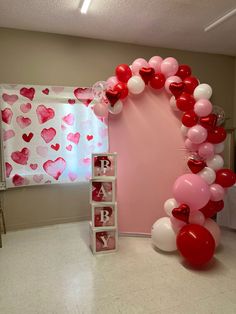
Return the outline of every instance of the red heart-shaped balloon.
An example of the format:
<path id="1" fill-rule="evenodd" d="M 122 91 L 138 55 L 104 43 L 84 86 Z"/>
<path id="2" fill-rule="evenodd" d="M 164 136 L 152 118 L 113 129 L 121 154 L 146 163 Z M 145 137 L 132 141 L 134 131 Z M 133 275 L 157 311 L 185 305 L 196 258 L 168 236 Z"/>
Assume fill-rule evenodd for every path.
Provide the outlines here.
<path id="1" fill-rule="evenodd" d="M 174 82 L 170 84 L 169 89 L 171 92 L 175 97 L 179 97 L 182 93 L 184 89 L 185 85 L 184 82 L 178 82 L 180 83 Z"/>
<path id="2" fill-rule="evenodd" d="M 205 117 L 201 117 L 199 121 L 202 126 L 207 129 L 210 129 L 215 128 L 217 121 L 217 116 L 214 114 L 209 114 L 209 115 Z"/>
<path id="3" fill-rule="evenodd" d="M 216 144 L 223 142 L 226 138 L 227 135 L 225 129 L 222 127 L 217 127 L 213 129 L 210 129 L 208 130 L 208 134 L 207 141 L 211 143 Z"/>
<path id="4" fill-rule="evenodd" d="M 217 212 L 221 211 L 224 207 L 224 202 L 223 200 L 217 201 L 212 201 L 210 200 L 204 207 L 199 210 L 204 214 L 205 218 L 210 218 L 214 216 Z"/>
<path id="5" fill-rule="evenodd" d="M 206 167 L 206 163 L 204 161 L 200 160 L 196 160 L 191 158 L 192 159 L 189 159 L 187 163 L 189 168 L 192 172 L 193 173 L 195 174 L 199 172 Z"/>
<path id="6" fill-rule="evenodd" d="M 189 206 L 185 204 L 181 204 L 178 208 L 174 208 L 172 211 L 172 215 L 177 219 L 182 221 L 188 223 L 189 219 L 190 210 Z"/>
<path id="7" fill-rule="evenodd" d="M 113 106 L 114 106 L 116 102 L 120 99 L 121 93 L 121 92 L 109 89 L 109 90 L 106 91 L 106 96 L 109 101 L 112 107 Z"/>
<path id="8" fill-rule="evenodd" d="M 149 81 L 153 78 L 155 74 L 155 70 L 151 67 L 142 67 L 139 71 L 139 73 L 146 85 L 147 85 Z"/>

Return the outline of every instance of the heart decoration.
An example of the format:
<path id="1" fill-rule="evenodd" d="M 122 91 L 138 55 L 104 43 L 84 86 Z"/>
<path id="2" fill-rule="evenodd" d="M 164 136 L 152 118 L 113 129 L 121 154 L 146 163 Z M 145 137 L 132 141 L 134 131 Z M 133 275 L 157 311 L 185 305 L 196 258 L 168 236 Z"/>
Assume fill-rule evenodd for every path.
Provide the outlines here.
<path id="1" fill-rule="evenodd" d="M 43 93 L 46 95 L 50 94 L 49 93 L 49 89 L 48 88 L 44 88 L 46 89 L 42 90 L 42 94 Z"/>
<path id="2" fill-rule="evenodd" d="M 88 141 L 91 141 L 93 139 L 93 135 L 87 135 L 87 137 L 86 137 Z"/>
<path id="3" fill-rule="evenodd" d="M 224 201 L 222 200 L 218 201 L 214 201 L 210 200 L 204 207 L 199 210 L 204 214 L 205 218 L 210 218 L 214 216 L 217 212 L 221 211 L 224 207 Z"/>
<path id="4" fill-rule="evenodd" d="M 22 139 L 26 142 L 30 142 L 34 135 L 31 131 L 28 135 L 24 133 L 22 136 Z"/>
<path id="5" fill-rule="evenodd" d="M 57 159 L 53 161 L 51 160 L 46 161 L 43 165 L 43 168 L 47 174 L 51 176 L 56 180 L 58 180 L 61 175 L 64 171 L 66 167 L 66 162 L 62 157 L 58 157 Z"/>
<path id="6" fill-rule="evenodd" d="M 51 127 L 51 128 L 48 129 L 44 128 L 41 132 L 41 136 L 45 142 L 46 143 L 48 143 L 53 140 L 53 139 L 56 135 L 56 131 L 55 129 Z"/>
<path id="7" fill-rule="evenodd" d="M 17 116 L 16 121 L 20 127 L 21 128 L 23 129 L 24 128 L 28 127 L 31 123 L 32 122 L 30 118 L 25 117 L 21 116 Z"/>
<path id="8" fill-rule="evenodd" d="M 9 95 L 5 93 L 2 95 L 2 99 L 10 105 L 12 105 L 18 100 L 18 96 L 16 95 Z"/>
<path id="9" fill-rule="evenodd" d="M 2 121 L 6 123 L 6 124 L 10 124 L 13 116 L 13 113 L 11 109 L 7 108 L 3 109 L 5 110 L 1 110 Z"/>
<path id="10" fill-rule="evenodd" d="M 54 110 L 51 108 L 47 108 L 43 105 L 39 105 L 36 110 L 37 116 L 40 124 L 42 124 L 48 121 L 49 120 L 54 118 L 55 114 Z"/>
<path id="11" fill-rule="evenodd" d="M 23 113 L 26 113 L 30 111 L 32 107 L 33 106 L 29 103 L 25 103 L 27 104 L 22 104 L 21 103 L 20 108 Z"/>
<path id="12" fill-rule="evenodd" d="M 184 82 L 178 82 L 180 83 L 174 82 L 170 84 L 169 89 L 171 92 L 175 97 L 176 98 L 180 96 L 184 90 L 185 85 Z"/>
<path id="13" fill-rule="evenodd" d="M 181 204 L 178 208 L 174 208 L 172 211 L 172 215 L 177 219 L 182 221 L 188 223 L 189 220 L 190 210 L 189 206 L 185 204 Z"/>
<path id="14" fill-rule="evenodd" d="M 155 72 L 154 68 L 150 67 L 142 67 L 139 71 L 139 73 L 146 85 L 147 85 L 150 80 L 152 79 L 155 74 Z"/>
<path id="15" fill-rule="evenodd" d="M 30 164 L 30 168 L 33 170 L 36 170 L 38 168 L 38 164 L 36 163 L 34 164 Z"/>
<path id="16" fill-rule="evenodd" d="M 53 150 L 58 151 L 60 147 L 60 146 L 57 142 L 54 146 L 52 143 L 51 147 Z"/>
<path id="17" fill-rule="evenodd" d="M 187 163 L 189 168 L 191 171 L 191 172 L 195 174 L 199 172 L 206 167 L 206 163 L 204 161 L 200 160 L 196 160 L 191 158 L 192 159 L 189 159 Z"/>
<path id="18" fill-rule="evenodd" d="M 3 132 L 3 141 L 6 141 L 15 136 L 15 134 L 14 130 L 11 129 L 6 131 L 4 129 Z"/>
<path id="19" fill-rule="evenodd" d="M 79 132 L 73 133 L 70 132 L 67 136 L 67 139 L 72 142 L 76 144 L 78 144 L 80 139 L 80 134 Z"/>
<path id="20" fill-rule="evenodd" d="M 199 121 L 199 122 L 203 127 L 207 129 L 211 129 L 216 127 L 217 120 L 217 116 L 214 114 L 209 114 L 209 115 L 205 117 L 201 117 Z"/>
<path id="21" fill-rule="evenodd" d="M 6 162 L 5 164 L 6 172 L 6 176 L 8 179 L 13 169 L 12 165 L 10 163 Z"/>
<path id="22" fill-rule="evenodd" d="M 18 164 L 25 165 L 27 164 L 30 152 L 28 148 L 24 148 L 20 151 L 16 151 L 11 154 L 11 158 L 14 162 Z"/>
<path id="23" fill-rule="evenodd" d="M 122 92 L 116 91 L 110 89 L 106 91 L 106 96 L 109 101 L 111 106 L 113 107 L 118 100 L 120 99 L 121 93 Z"/>
<path id="24" fill-rule="evenodd" d="M 35 93 L 35 89 L 33 87 L 29 88 L 24 88 L 26 87 L 20 89 L 20 94 L 25 97 L 31 100 L 32 101 L 34 97 Z"/>

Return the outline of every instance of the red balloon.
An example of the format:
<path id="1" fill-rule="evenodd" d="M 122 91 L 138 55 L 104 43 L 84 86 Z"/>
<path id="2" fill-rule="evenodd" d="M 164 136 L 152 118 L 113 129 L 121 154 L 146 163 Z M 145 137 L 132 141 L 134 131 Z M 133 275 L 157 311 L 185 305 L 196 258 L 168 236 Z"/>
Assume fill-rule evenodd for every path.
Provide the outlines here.
<path id="1" fill-rule="evenodd" d="M 226 138 L 227 135 L 225 129 L 222 127 L 216 127 L 213 129 L 208 129 L 208 134 L 207 141 L 211 143 L 216 144 L 223 142 Z"/>
<path id="2" fill-rule="evenodd" d="M 180 253 L 186 260 L 190 265 L 199 267 L 204 265 L 209 262 L 212 258 L 215 250 L 215 241 L 213 237 L 209 231 L 204 227 L 200 225 L 192 224 L 188 224 L 182 228 L 177 236 L 177 240 L 176 240 L 178 251 L 179 249 Z"/>
<path id="3" fill-rule="evenodd" d="M 195 91 L 194 90 L 199 84 L 198 80 L 194 77 L 190 77 L 192 76 L 185 78 L 183 81 L 185 85 L 184 90 L 186 92 L 190 94 L 191 94 Z"/>
<path id="4" fill-rule="evenodd" d="M 118 92 L 120 92 L 120 99 L 123 99 L 127 97 L 128 93 L 128 91 L 127 84 L 122 82 L 120 82 L 116 84 L 113 89 Z"/>
<path id="5" fill-rule="evenodd" d="M 176 100 L 176 105 L 181 111 L 185 111 L 192 110 L 194 108 L 195 100 L 192 95 L 189 94 L 185 92 L 183 92 Z"/>
<path id="6" fill-rule="evenodd" d="M 204 214 L 205 218 L 209 218 L 213 217 L 216 213 L 221 211 L 224 207 L 224 201 L 222 200 L 218 201 L 214 201 L 210 200 L 204 207 L 199 210 Z"/>
<path id="7" fill-rule="evenodd" d="M 198 117 L 193 110 L 192 110 L 185 112 L 182 118 L 182 123 L 187 127 L 191 127 L 197 124 L 198 120 Z"/>
<path id="8" fill-rule="evenodd" d="M 219 184 L 220 185 L 225 188 L 227 188 L 235 184 L 236 180 L 235 174 L 232 170 L 228 169 L 221 169 L 216 172 L 216 176 L 215 183 Z"/>
<path id="9" fill-rule="evenodd" d="M 151 87 L 155 89 L 160 89 L 164 87 L 165 83 L 165 76 L 161 73 L 156 73 L 150 81 L 150 83 L 149 81 Z"/>
<path id="10" fill-rule="evenodd" d="M 184 79 L 189 76 L 191 75 L 191 68 L 187 65 L 180 65 L 176 74 L 174 74 L 178 76 L 183 79 Z"/>
<path id="11" fill-rule="evenodd" d="M 127 82 L 132 76 L 132 72 L 130 68 L 127 64 L 121 64 L 117 66 L 115 72 L 116 70 L 116 75 L 118 80 L 122 82 L 127 83 Z"/>

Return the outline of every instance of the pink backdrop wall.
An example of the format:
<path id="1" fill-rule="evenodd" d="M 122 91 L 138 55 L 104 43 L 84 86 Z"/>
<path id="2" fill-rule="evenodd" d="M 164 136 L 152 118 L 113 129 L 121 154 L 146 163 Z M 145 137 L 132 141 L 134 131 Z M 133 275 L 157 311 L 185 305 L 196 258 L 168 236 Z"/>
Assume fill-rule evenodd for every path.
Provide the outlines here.
<path id="1" fill-rule="evenodd" d="M 181 123 L 178 116 L 172 110 L 169 105 L 169 96 L 164 92 L 158 93 L 147 87 L 142 95 L 134 96 L 129 96 L 125 102 L 123 110 L 120 115 L 111 117 L 109 121 L 109 129 L 110 151 L 118 153 L 118 165 L 117 198 L 118 202 L 119 232 L 138 233 L 150 233 L 152 224 L 159 218 L 165 215 L 163 208 L 163 204 L 167 198 L 172 197 L 172 187 L 175 180 L 179 175 L 187 171 L 186 166 L 186 153 L 184 150 L 183 140 L 180 130 Z"/>

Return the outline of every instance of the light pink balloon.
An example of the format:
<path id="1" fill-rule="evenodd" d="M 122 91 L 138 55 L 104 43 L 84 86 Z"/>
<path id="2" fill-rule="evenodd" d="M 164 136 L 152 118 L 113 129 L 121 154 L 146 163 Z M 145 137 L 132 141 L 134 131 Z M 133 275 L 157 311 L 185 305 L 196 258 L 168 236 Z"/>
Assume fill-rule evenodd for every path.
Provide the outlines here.
<path id="1" fill-rule="evenodd" d="M 225 190 L 224 189 L 221 185 L 217 184 L 213 184 L 211 185 L 210 186 L 210 191 L 211 195 L 210 199 L 213 201 L 218 201 L 223 200 L 225 194 Z"/>
<path id="2" fill-rule="evenodd" d="M 111 76 L 113 77 L 108 78 L 106 82 L 107 82 L 107 86 L 108 88 L 112 88 L 119 82 L 116 76 Z"/>
<path id="3" fill-rule="evenodd" d="M 205 159 L 212 158 L 214 155 L 214 145 L 212 143 L 206 142 L 201 144 L 200 143 L 198 150 L 198 152 L 199 156 L 200 156 Z"/>
<path id="4" fill-rule="evenodd" d="M 105 105 L 101 103 L 96 103 L 93 108 L 95 115 L 99 117 L 106 117 L 108 114 L 108 109 L 107 105 Z"/>
<path id="5" fill-rule="evenodd" d="M 186 225 L 186 223 L 182 221 L 175 218 L 176 217 L 171 216 L 170 219 L 172 227 L 175 233 L 178 233 L 182 227 Z"/>
<path id="6" fill-rule="evenodd" d="M 172 94 L 170 90 L 169 89 L 170 84 L 173 83 L 180 83 L 182 81 L 180 77 L 176 76 L 171 76 L 167 78 L 165 82 L 165 87 L 166 91 L 170 94 Z"/>
<path id="7" fill-rule="evenodd" d="M 204 117 L 208 115 L 212 112 L 212 103 L 207 99 L 199 99 L 195 104 L 194 106 L 194 110 L 196 114 L 200 117 Z"/>
<path id="8" fill-rule="evenodd" d="M 205 222 L 204 226 L 212 235 L 215 241 L 216 248 L 218 246 L 220 242 L 220 238 L 221 234 L 220 228 L 217 223 L 213 220 L 209 218 L 207 218 Z"/>
<path id="9" fill-rule="evenodd" d="M 164 59 L 161 65 L 161 72 L 167 77 L 172 76 L 176 74 L 178 70 L 178 63 L 176 59 L 172 57 L 167 57 L 169 58 Z"/>
<path id="10" fill-rule="evenodd" d="M 163 61 L 163 59 L 159 56 L 153 56 L 149 61 L 149 63 L 148 61 L 150 67 L 154 68 L 155 72 L 158 73 L 156 72 L 161 72 L 161 64 Z"/>
<path id="11" fill-rule="evenodd" d="M 194 143 L 196 144 L 200 144 L 204 142 L 206 140 L 207 136 L 207 130 L 203 127 L 200 125 L 196 125 L 192 127 L 191 127 L 188 132 L 187 135 L 190 140 Z"/>
<path id="12" fill-rule="evenodd" d="M 131 68 L 132 66 L 132 71 L 134 75 L 139 75 L 139 70 L 143 67 L 149 67 L 149 66 L 148 62 L 144 59 L 143 58 L 139 58 L 137 59 L 132 63 Z"/>
<path id="13" fill-rule="evenodd" d="M 185 174 L 181 176 L 175 181 L 173 188 L 173 195 L 177 202 L 187 204 L 190 208 L 190 210 L 197 210 L 205 206 L 208 202 L 210 198 L 210 190 L 208 185 L 202 178 L 195 174 Z"/>
<path id="14" fill-rule="evenodd" d="M 188 139 L 186 139 L 185 142 L 185 146 L 188 151 L 195 152 L 198 150 L 199 146 L 199 144 L 196 144 L 192 142 Z"/>
<path id="15" fill-rule="evenodd" d="M 193 224 L 204 225 L 205 221 L 205 217 L 203 213 L 201 211 L 197 210 L 198 211 L 191 211 L 189 217 L 189 223 Z"/>

